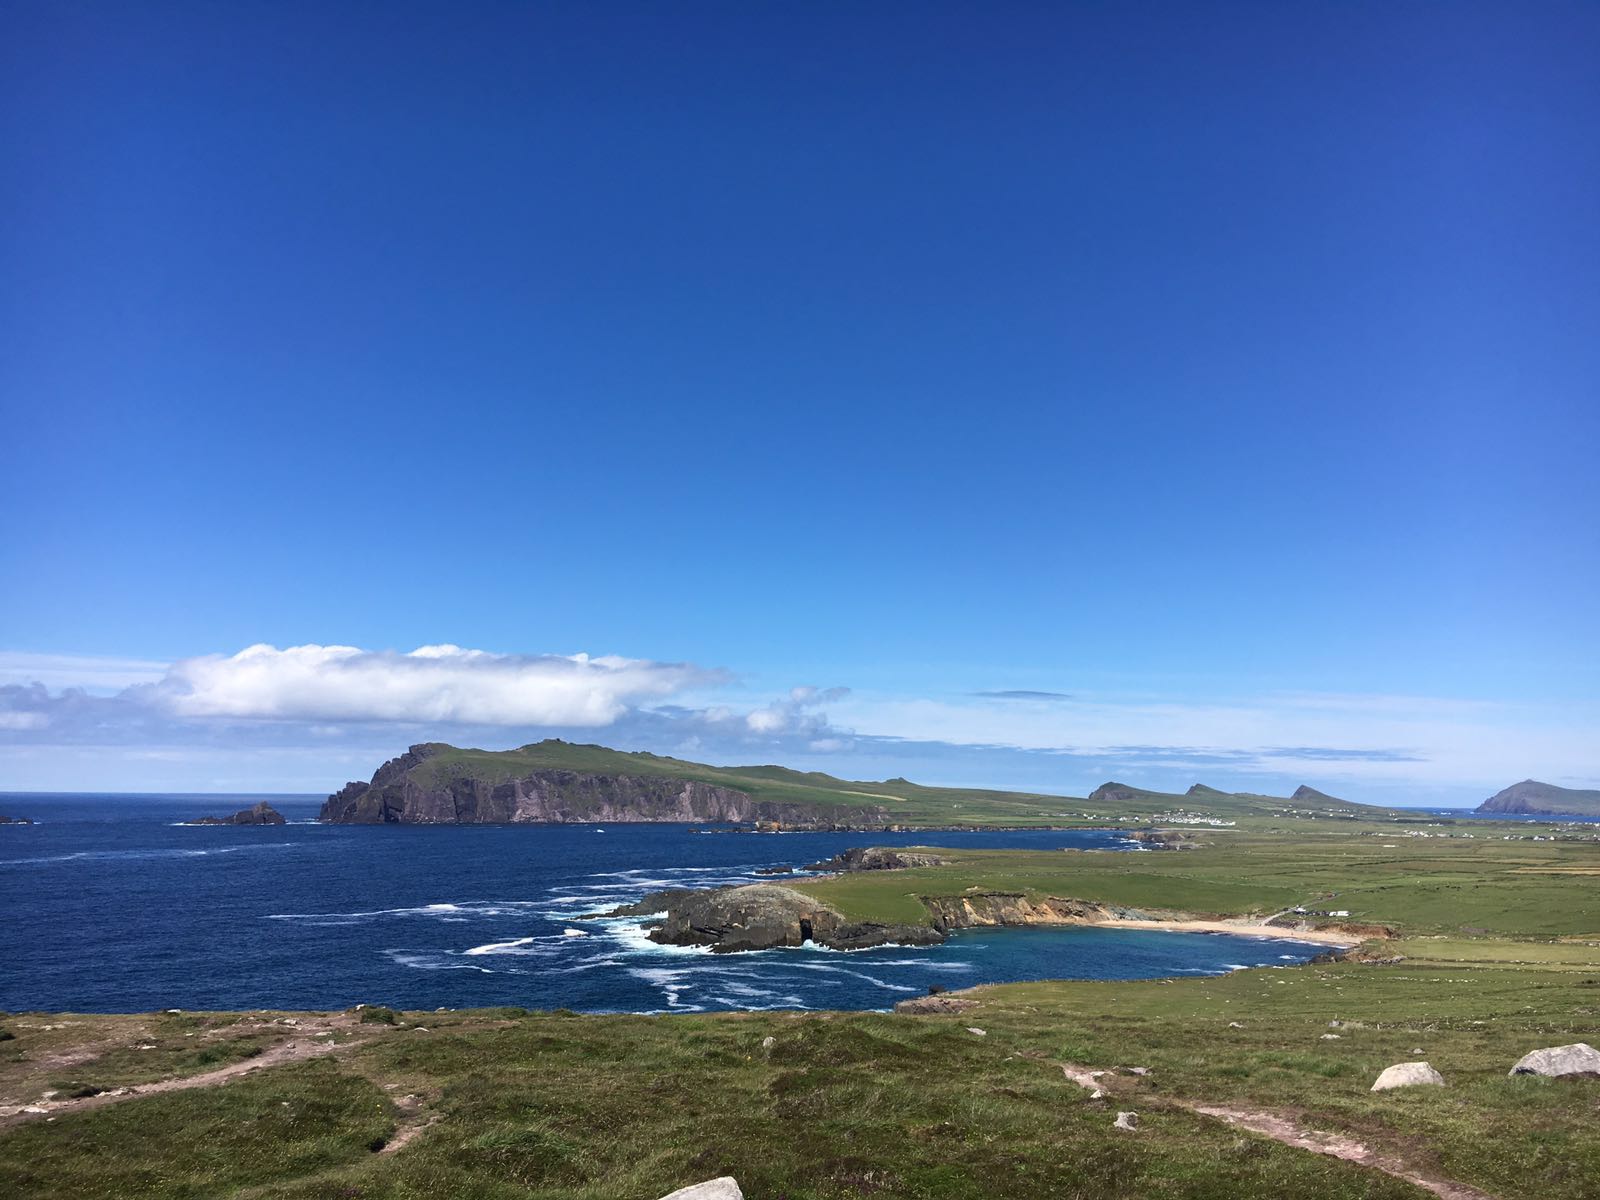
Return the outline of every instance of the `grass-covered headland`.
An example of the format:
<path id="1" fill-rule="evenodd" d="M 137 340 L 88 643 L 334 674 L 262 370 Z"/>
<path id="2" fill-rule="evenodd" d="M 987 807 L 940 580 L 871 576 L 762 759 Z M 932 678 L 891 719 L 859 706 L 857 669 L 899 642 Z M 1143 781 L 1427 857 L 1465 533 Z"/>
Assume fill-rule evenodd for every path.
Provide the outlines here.
<path id="1" fill-rule="evenodd" d="M 847 1013 L 602 1016 L 498 1010 L 429 1013 L 52 1015 L 0 1016 L 0 1195 L 11 1197 L 453 1197 L 504 1200 L 646 1200 L 711 1176 L 734 1175 L 752 1200 L 879 1198 L 1321 1197 L 1534 1196 L 1573 1200 L 1600 1195 L 1600 1078 L 1508 1077 L 1510 1066 L 1530 1049 L 1600 1039 L 1600 845 L 1582 828 L 1262 819 L 1203 832 L 1199 848 L 1143 854 L 942 851 L 946 864 L 801 883 L 852 916 L 905 920 L 927 910 L 920 897 L 989 891 L 1080 898 L 1204 917 L 1258 917 L 1298 907 L 1397 932 L 1355 960 L 1136 983 L 1046 982 L 973 989 L 961 1011 L 930 1015 Z M 1448 1086 L 1369 1091 L 1387 1065 L 1426 1059 Z M 1114 1129 L 1117 1112 L 1137 1112 L 1137 1130 Z"/>

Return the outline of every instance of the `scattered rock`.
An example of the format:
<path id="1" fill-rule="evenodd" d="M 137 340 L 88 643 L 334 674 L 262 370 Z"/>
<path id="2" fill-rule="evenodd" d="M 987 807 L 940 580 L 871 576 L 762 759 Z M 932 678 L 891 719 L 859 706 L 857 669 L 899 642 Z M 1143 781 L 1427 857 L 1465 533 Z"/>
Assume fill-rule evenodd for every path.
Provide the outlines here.
<path id="1" fill-rule="evenodd" d="M 1104 1098 L 1105 1093 L 1102 1089 L 1096 1088 L 1091 1091 L 1089 1098 L 1091 1100 L 1099 1100 Z"/>
<path id="2" fill-rule="evenodd" d="M 1321 1035 L 1321 1040 L 1340 1040 L 1342 1036 L 1338 1034 L 1329 1033 Z"/>
<path id="3" fill-rule="evenodd" d="M 775 1036 L 768 1035 L 762 1041 L 761 1046 L 764 1051 L 769 1051 L 775 1046 L 776 1042 Z"/>
<path id="4" fill-rule="evenodd" d="M 984 1029 L 976 1027 L 967 1027 L 967 1032 L 980 1037 L 986 1036 L 986 1032 Z"/>
<path id="5" fill-rule="evenodd" d="M 1535 1050 L 1521 1058 L 1510 1071 L 1511 1075 L 1532 1074 L 1550 1077 L 1573 1075 L 1600 1075 L 1600 1052 L 1584 1042 L 1569 1045 Z"/>
<path id="6" fill-rule="evenodd" d="M 660 1200 L 744 1200 L 744 1195 L 733 1177 L 721 1177 L 712 1180 L 680 1189 L 660 1198 Z"/>
<path id="7" fill-rule="evenodd" d="M 1245 1027 L 1242 1023 L 1236 1021 L 1232 1021 L 1227 1024 L 1229 1028 L 1241 1029 Z"/>
<path id="8" fill-rule="evenodd" d="M 919 1015 L 942 1014 L 957 1014 L 978 1006 L 978 1001 L 947 995 L 934 995 L 899 1001 L 894 1006 L 894 1012 L 902 1014 Z"/>
<path id="9" fill-rule="evenodd" d="M 1139 1118 L 1137 1112 L 1119 1111 L 1114 1122 L 1114 1128 L 1126 1130 L 1136 1130 L 1139 1125 Z"/>
<path id="10" fill-rule="evenodd" d="M 1397 1088 L 1422 1085 L 1433 1086 L 1445 1086 L 1445 1080 L 1430 1064 L 1424 1061 L 1392 1065 L 1383 1071 L 1372 1086 L 1370 1090 L 1375 1092 Z"/>
<path id="11" fill-rule="evenodd" d="M 794 874 L 795 870 L 794 866 L 770 866 L 756 869 L 753 873 L 760 876 L 777 876 Z"/>

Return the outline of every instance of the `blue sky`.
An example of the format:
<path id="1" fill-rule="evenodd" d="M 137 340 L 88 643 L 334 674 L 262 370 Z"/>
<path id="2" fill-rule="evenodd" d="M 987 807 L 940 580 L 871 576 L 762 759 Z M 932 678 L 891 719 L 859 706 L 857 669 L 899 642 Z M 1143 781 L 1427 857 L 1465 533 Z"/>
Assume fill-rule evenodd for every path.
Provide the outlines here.
<path id="1" fill-rule="evenodd" d="M 9 3 L 0 14 L 0 579 L 0 788 L 330 788 L 416 739 L 512 746 L 549 733 L 720 761 L 775 760 L 842 773 L 1082 792 L 1111 775 L 1160 786 L 1321 786 L 1360 799 L 1473 802 L 1519 777 L 1600 786 L 1600 72 L 1600 9 L 1562 4 L 144 5 Z M 485 653 L 412 655 L 445 644 Z"/>

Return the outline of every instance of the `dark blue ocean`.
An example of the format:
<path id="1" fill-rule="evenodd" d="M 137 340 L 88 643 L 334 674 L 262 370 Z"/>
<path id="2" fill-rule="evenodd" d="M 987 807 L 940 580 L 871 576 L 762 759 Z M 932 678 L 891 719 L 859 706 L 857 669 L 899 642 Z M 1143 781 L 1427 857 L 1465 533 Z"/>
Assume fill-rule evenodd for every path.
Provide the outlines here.
<path id="1" fill-rule="evenodd" d="M 857 844 L 1132 849 L 1111 831 L 883 834 L 792 834 L 694 833 L 679 825 L 378 827 L 316 825 L 319 797 L 265 797 L 293 823 L 280 827 L 199 827 L 180 824 L 206 814 L 226 815 L 261 797 L 141 797 L 0 795 L 0 814 L 36 819 L 34 826 L 0 825 L 0 1010 L 129 1012 L 159 1009 L 338 1009 L 363 1001 L 410 1009 L 504 1005 L 600 1012 L 786 1008 L 884 1009 L 929 987 L 1050 978 L 1126 979 L 1282 965 L 1315 955 L 1321 946 L 1238 936 L 1067 928 L 961 932 L 943 946 L 839 952 L 807 947 L 738 955 L 657 946 L 646 939 L 639 920 L 596 920 L 590 915 L 664 886 L 707 886 L 756 880 L 758 867 L 808 864 Z"/>

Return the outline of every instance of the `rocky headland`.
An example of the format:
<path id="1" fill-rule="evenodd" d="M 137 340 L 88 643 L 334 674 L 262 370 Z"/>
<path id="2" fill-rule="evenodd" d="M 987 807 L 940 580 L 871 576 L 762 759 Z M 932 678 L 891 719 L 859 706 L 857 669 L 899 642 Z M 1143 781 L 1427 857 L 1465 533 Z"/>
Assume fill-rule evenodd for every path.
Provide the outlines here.
<path id="1" fill-rule="evenodd" d="M 287 820 L 267 803 L 263 801 L 249 808 L 240 810 L 228 817 L 204 816 L 196 819 L 190 824 L 201 825 L 227 825 L 250 826 L 285 825 Z"/>
<path id="2" fill-rule="evenodd" d="M 758 800 L 745 791 L 668 774 L 594 772 L 559 768 L 538 769 L 500 776 L 467 769 L 443 769 L 434 761 L 453 748 L 438 744 L 422 744 L 381 766 L 369 782 L 353 781 L 327 799 L 319 816 L 326 822 L 379 824 L 716 822 L 721 823 L 767 823 L 788 828 L 880 827 L 888 822 L 888 812 L 880 805 L 819 805 Z"/>
<path id="3" fill-rule="evenodd" d="M 1565 815 L 1600 816 L 1600 790 L 1570 789 L 1529 779 L 1511 785 L 1483 802 L 1476 811 L 1482 813 L 1494 813 L 1561 816 Z"/>
<path id="4" fill-rule="evenodd" d="M 798 946 L 808 942 L 838 950 L 861 949 L 885 944 L 926 945 L 942 943 L 944 934 L 926 925 L 894 925 L 851 921 L 836 909 L 796 889 L 772 884 L 754 884 L 690 893 L 667 905 L 665 920 L 649 932 L 650 939 L 662 944 L 708 946 L 715 952 L 724 953 Z"/>
<path id="5" fill-rule="evenodd" d="M 956 895 L 920 894 L 916 897 L 928 914 L 925 922 L 895 924 L 854 921 L 830 904 L 799 889 L 767 882 L 704 890 L 676 888 L 652 892 L 638 902 L 588 916 L 593 918 L 660 917 L 647 936 L 661 944 L 707 946 L 719 954 L 807 944 L 851 951 L 884 944 L 929 945 L 941 943 L 953 932 L 965 928 L 1081 925 L 1154 930 L 1231 933 L 1322 942 L 1350 948 L 1365 940 L 1394 937 L 1394 930 L 1379 925 L 1317 924 L 1302 919 L 1204 918 L 1069 897 L 1030 895 L 1021 891 L 969 890 Z M 934 854 L 883 847 L 853 848 L 806 869 L 841 873 L 943 866 L 947 860 Z"/>

